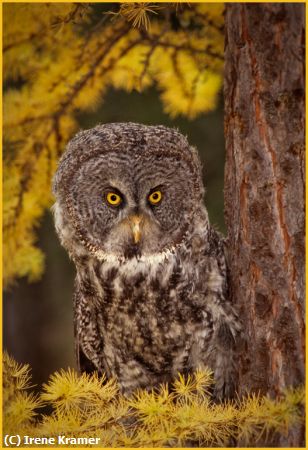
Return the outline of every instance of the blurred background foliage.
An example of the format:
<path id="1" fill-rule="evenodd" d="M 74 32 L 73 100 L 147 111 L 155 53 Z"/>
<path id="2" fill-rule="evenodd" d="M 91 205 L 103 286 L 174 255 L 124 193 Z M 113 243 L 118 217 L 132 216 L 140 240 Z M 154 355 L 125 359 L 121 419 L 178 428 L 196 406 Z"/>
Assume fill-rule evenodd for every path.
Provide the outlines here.
<path id="1" fill-rule="evenodd" d="M 3 11 L 4 29 L 4 231 L 3 265 L 6 289 L 3 309 L 4 327 L 4 346 L 18 361 L 31 363 L 34 383 L 45 382 L 50 373 L 62 367 L 74 366 L 72 300 L 74 269 L 65 252 L 60 246 L 54 231 L 50 209 L 53 200 L 50 188 L 51 181 L 58 159 L 70 137 L 80 129 L 91 128 L 98 123 L 130 121 L 152 124 L 163 124 L 180 129 L 199 150 L 204 165 L 204 181 L 207 191 L 205 200 L 211 221 L 220 231 L 224 231 L 223 212 L 223 175 L 224 159 L 223 110 L 221 94 L 223 54 L 223 4 L 152 4 L 148 3 L 116 4 L 65 4 L 6 4 Z"/>

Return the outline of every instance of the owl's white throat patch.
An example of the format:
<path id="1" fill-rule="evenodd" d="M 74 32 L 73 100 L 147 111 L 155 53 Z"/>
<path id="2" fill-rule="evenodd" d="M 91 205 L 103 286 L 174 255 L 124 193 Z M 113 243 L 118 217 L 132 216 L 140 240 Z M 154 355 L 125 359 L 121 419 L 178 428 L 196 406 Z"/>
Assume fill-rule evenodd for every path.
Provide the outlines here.
<path id="1" fill-rule="evenodd" d="M 164 262 L 174 255 L 175 247 L 172 247 L 162 252 L 145 255 L 140 255 L 134 256 L 130 258 L 125 258 L 124 256 L 113 254 L 107 253 L 100 249 L 93 252 L 95 257 L 99 260 L 108 263 L 116 264 L 121 265 L 130 265 L 147 264 L 154 265 L 159 264 Z"/>

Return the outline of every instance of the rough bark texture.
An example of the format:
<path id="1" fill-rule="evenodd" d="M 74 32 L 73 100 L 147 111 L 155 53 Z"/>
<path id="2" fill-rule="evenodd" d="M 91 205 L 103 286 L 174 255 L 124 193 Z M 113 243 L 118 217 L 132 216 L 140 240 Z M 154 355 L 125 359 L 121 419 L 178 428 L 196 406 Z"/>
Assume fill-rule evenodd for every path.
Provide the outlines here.
<path id="1" fill-rule="evenodd" d="M 239 362 L 239 392 L 256 391 L 274 396 L 279 395 L 286 386 L 304 384 L 304 351 L 305 339 L 304 316 L 304 199 L 305 188 L 304 167 L 304 128 L 305 124 L 304 83 L 305 4 L 266 3 L 262 4 L 226 4 L 225 114 L 225 128 L 227 157 L 225 172 L 225 210 L 230 249 L 231 293 L 234 302 L 239 306 L 246 334 L 246 347 Z M 275 444 L 290 446 L 302 446 L 303 442 L 299 433 L 293 432 L 286 440 Z"/>

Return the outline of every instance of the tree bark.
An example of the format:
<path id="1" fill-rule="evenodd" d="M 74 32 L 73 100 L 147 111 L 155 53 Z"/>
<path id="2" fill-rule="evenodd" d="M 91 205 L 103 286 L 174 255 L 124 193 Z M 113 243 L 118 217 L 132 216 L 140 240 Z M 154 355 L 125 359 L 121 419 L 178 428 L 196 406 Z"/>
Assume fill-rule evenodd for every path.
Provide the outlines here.
<path id="1" fill-rule="evenodd" d="M 305 123 L 304 82 L 305 4 L 266 3 L 262 4 L 226 4 L 226 27 L 225 82 L 225 109 L 226 164 L 225 169 L 225 215 L 228 232 L 230 255 L 230 280 L 232 301 L 239 306 L 246 336 L 245 348 L 239 360 L 239 393 L 256 391 L 273 396 L 280 395 L 285 387 L 304 384 L 305 327 L 304 320 L 304 259 L 305 251 L 304 242 L 305 222 L 304 129 Z M 292 432 L 287 439 L 276 444 L 291 446 L 303 446 L 303 437 L 297 432 Z"/>

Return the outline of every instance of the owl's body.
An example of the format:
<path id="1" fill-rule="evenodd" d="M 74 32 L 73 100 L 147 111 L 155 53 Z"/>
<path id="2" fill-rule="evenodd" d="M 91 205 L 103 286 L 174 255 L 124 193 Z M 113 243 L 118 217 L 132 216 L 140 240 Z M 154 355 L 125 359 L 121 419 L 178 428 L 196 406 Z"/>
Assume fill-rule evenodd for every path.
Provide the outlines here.
<path id="1" fill-rule="evenodd" d="M 75 263 L 77 271 L 75 291 L 75 334 L 78 360 L 81 370 L 102 372 L 117 378 L 124 392 L 129 393 L 139 387 L 150 387 L 174 379 L 178 372 L 189 372 L 206 365 L 213 369 L 216 381 L 216 394 L 220 397 L 231 396 L 234 390 L 235 378 L 235 350 L 240 327 L 238 320 L 227 298 L 227 272 L 222 239 L 209 224 L 207 213 L 202 201 L 203 193 L 200 163 L 196 152 L 179 132 L 161 126 L 153 127 L 129 123 L 101 125 L 91 130 L 79 133 L 70 143 L 60 163 L 54 185 L 56 200 L 54 208 L 56 227 L 62 243 Z"/>

